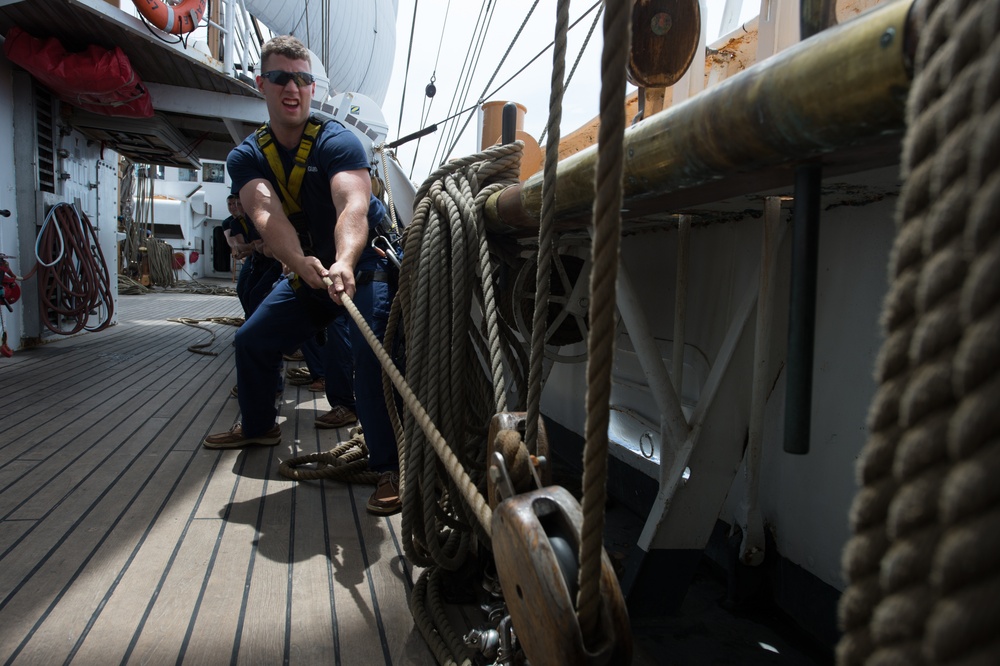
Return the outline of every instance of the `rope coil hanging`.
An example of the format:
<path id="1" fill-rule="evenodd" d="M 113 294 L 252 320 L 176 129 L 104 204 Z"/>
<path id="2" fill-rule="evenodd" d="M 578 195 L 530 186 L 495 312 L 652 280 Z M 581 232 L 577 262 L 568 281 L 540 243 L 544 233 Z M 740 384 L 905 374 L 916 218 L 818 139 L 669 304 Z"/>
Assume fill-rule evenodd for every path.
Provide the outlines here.
<path id="1" fill-rule="evenodd" d="M 996 215 L 1000 196 L 1000 4 L 986 0 L 931 0 L 916 5 L 919 41 L 908 107 L 903 159 L 905 182 L 898 209 L 897 234 L 890 262 L 891 285 L 882 309 L 885 338 L 876 366 L 877 389 L 869 414 L 870 437 L 857 464 L 860 487 L 851 510 L 852 537 L 844 548 L 843 565 L 849 584 L 840 601 L 839 620 L 844 633 L 836 651 L 839 665 L 886 663 L 998 663 L 1000 652 L 996 631 L 1000 608 L 1000 542 L 996 539 L 1000 501 L 996 479 L 1000 472 L 1000 231 Z"/>
<path id="2" fill-rule="evenodd" d="M 402 536 L 405 555 L 414 565 L 426 567 L 411 597 L 411 610 L 418 627 L 440 663 L 467 663 L 465 646 L 452 628 L 440 600 L 441 570 L 456 570 L 467 560 L 473 532 L 489 543 L 491 511 L 485 499 L 485 426 L 494 412 L 506 409 L 508 399 L 504 368 L 518 365 L 514 337 L 498 314 L 493 287 L 494 269 L 482 211 L 489 196 L 518 181 L 522 144 L 517 142 L 454 161 L 434 171 L 417 192 L 414 219 L 406 229 L 398 294 L 393 303 L 382 349 L 375 348 L 382 364 L 387 405 L 394 405 L 393 386 L 401 392 L 406 406 L 403 416 L 390 409 L 399 444 L 403 503 Z M 385 351 L 400 334 L 406 340 L 407 364 L 405 382 Z M 482 318 L 477 321 L 469 316 L 475 303 Z M 524 372 L 511 372 L 516 381 Z M 355 319 L 353 303 L 346 303 Z M 370 344 L 374 341 L 361 327 Z M 523 385 L 516 392 L 524 396 Z"/>
<path id="3" fill-rule="evenodd" d="M 114 315 L 114 304 L 108 267 L 95 230 L 88 217 L 69 203 L 58 203 L 49 211 L 36 240 L 36 256 L 38 263 L 24 279 L 29 279 L 37 270 L 37 279 L 41 320 L 46 327 L 55 334 L 71 335 L 84 330 L 94 332 L 103 330 L 110 325 Z M 91 316 L 100 313 L 103 319 L 95 325 L 88 326 Z M 60 320 L 71 321 L 70 327 L 65 329 Z M 54 321 L 51 317 L 51 313 L 57 315 Z"/>

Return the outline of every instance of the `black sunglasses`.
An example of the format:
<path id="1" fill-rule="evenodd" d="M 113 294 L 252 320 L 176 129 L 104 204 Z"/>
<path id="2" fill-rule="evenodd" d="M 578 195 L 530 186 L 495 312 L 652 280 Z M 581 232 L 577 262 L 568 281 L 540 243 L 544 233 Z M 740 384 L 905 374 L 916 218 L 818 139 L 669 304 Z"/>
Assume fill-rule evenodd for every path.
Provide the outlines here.
<path id="1" fill-rule="evenodd" d="M 262 77 L 275 84 L 281 86 L 285 86 L 290 80 L 294 80 L 297 86 L 301 88 L 311 84 L 315 82 L 315 76 L 307 72 L 291 72 L 279 70 L 273 70 L 262 73 Z"/>

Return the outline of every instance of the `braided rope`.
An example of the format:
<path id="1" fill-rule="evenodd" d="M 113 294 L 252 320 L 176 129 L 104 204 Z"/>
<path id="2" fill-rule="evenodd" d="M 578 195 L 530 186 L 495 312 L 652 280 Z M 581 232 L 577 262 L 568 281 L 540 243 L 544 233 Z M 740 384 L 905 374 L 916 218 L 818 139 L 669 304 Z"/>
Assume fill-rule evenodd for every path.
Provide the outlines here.
<path id="1" fill-rule="evenodd" d="M 471 666 L 472 660 L 467 656 L 468 650 L 457 641 L 457 636 L 446 619 L 446 612 L 440 599 L 439 589 L 441 584 L 440 569 L 430 568 L 424 570 L 419 577 L 411 594 L 410 609 L 416 625 L 420 631 L 439 664 L 443 666 Z"/>
<path id="2" fill-rule="evenodd" d="M 380 475 L 368 468 L 368 450 L 360 428 L 355 428 L 350 439 L 325 452 L 320 452 L 292 458 L 280 463 L 279 472 L 284 477 L 298 481 L 329 479 L 362 484 L 376 485 Z M 310 464 L 316 464 L 313 468 L 303 467 Z"/>
<path id="3" fill-rule="evenodd" d="M 210 356 L 217 356 L 218 352 L 212 351 L 207 348 L 214 344 L 216 337 L 216 333 L 207 327 L 201 325 L 200 322 L 208 322 L 239 327 L 243 324 L 243 318 L 223 317 L 210 317 L 205 319 L 185 318 L 168 318 L 167 321 L 179 323 L 205 331 L 210 333 L 211 339 L 207 342 L 192 344 L 186 349 L 193 353 Z"/>
<path id="4" fill-rule="evenodd" d="M 1000 230 L 996 213 L 1000 193 L 1000 5 L 987 0 L 933 0 L 921 5 L 915 79 L 910 93 L 903 164 L 906 181 L 900 201 L 898 229 L 890 266 L 892 283 L 883 308 L 884 342 L 877 365 L 878 388 L 868 417 L 871 434 L 857 466 L 861 487 L 851 509 L 852 537 L 844 549 L 843 564 L 849 582 L 839 608 L 843 636 L 837 648 L 838 664 L 997 663 L 1000 659 L 997 620 L 1000 615 L 1000 489 L 995 479 L 1000 472 Z"/>
<path id="5" fill-rule="evenodd" d="M 590 302 L 602 304 L 600 308 L 592 308 L 589 321 L 586 411 L 581 540 L 579 562 L 577 611 L 584 636 L 593 636 L 600 619 L 600 591 L 608 446 L 609 411 L 613 354 L 615 339 L 616 285 L 620 243 L 625 115 L 624 110 L 626 61 L 629 51 L 631 3 L 624 0 L 606 3 L 600 103 L 601 122 L 598 139 L 598 159 L 595 171 L 596 191 L 593 216 L 592 251 L 593 262 L 590 285 Z"/>
<path id="6" fill-rule="evenodd" d="M 429 567 L 414 590 L 411 607 L 415 622 L 440 663 L 467 663 L 465 647 L 450 628 L 440 596 L 440 570 L 456 570 L 465 562 L 474 530 L 487 544 L 490 538 L 492 513 L 484 497 L 485 449 L 482 444 L 492 412 L 506 406 L 504 362 L 518 357 L 504 346 L 515 340 L 504 327 L 495 303 L 491 254 L 485 231 L 483 209 L 489 196 L 517 181 L 522 144 L 518 142 L 452 162 L 436 170 L 419 189 L 413 219 L 405 231 L 398 293 L 391 309 L 383 347 L 373 338 L 349 297 L 343 301 L 383 366 L 383 387 L 388 405 L 394 405 L 392 387 L 399 391 L 407 408 L 401 420 L 395 409 L 389 409 L 400 447 L 403 505 L 401 525 L 404 552 L 413 565 Z M 405 381 L 386 351 L 400 333 L 400 323 L 407 346 L 407 377 Z M 470 321 L 469 313 L 474 303 L 480 307 L 482 321 Z M 485 398 L 492 387 L 492 401 Z M 489 377 L 481 370 L 488 364 Z"/>
<path id="7" fill-rule="evenodd" d="M 569 0 L 559 0 L 557 7 L 549 115 L 547 126 L 550 135 L 543 168 L 542 202 L 538 241 L 539 248 L 536 272 L 535 299 L 531 334 L 525 439 L 528 451 L 537 453 L 538 422 L 540 415 L 544 353 L 550 292 L 550 274 L 552 262 L 554 236 L 556 176 L 559 156 L 560 130 L 565 71 L 565 59 L 567 44 Z"/>

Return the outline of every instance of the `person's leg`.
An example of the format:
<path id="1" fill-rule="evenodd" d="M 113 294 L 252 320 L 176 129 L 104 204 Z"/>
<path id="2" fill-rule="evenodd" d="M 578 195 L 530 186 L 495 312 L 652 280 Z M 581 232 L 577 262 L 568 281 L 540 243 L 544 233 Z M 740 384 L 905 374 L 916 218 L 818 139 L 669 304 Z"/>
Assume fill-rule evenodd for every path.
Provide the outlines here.
<path id="1" fill-rule="evenodd" d="M 315 428 L 328 429 L 345 427 L 356 423 L 358 419 L 354 388 L 354 362 L 348 322 L 349 316 L 345 310 L 342 315 L 337 317 L 326 329 L 326 343 L 323 348 L 325 372 L 326 370 L 324 389 L 331 408 L 328 412 L 318 416 L 314 422 Z"/>
<path id="2" fill-rule="evenodd" d="M 324 360 L 324 348 L 318 344 L 315 335 L 304 342 L 300 348 L 303 354 L 304 360 L 310 376 L 313 380 L 325 377 Z"/>
<path id="3" fill-rule="evenodd" d="M 310 316 L 302 302 L 298 299 L 287 281 L 282 281 L 262 302 L 251 317 L 236 333 L 236 354 L 238 397 L 242 414 L 244 435 L 251 436 L 270 430 L 274 426 L 276 414 L 275 397 L 278 386 L 281 355 L 284 350 L 296 347 L 314 334 L 318 327 L 314 318 Z"/>
<path id="4" fill-rule="evenodd" d="M 241 267 L 237 281 L 236 290 L 238 298 L 244 311 L 245 318 L 249 318 L 250 314 L 248 307 L 248 292 L 249 282 L 252 272 L 252 255 L 244 259 Z"/>
<path id="5" fill-rule="evenodd" d="M 250 279 L 251 284 L 248 289 L 247 304 L 251 316 L 270 292 L 281 276 L 281 264 L 275 261 L 256 258 L 255 263 L 260 262 L 261 266 L 257 267 Z"/>
<path id="6" fill-rule="evenodd" d="M 394 430 L 386 408 L 382 384 L 381 365 L 356 324 L 351 320 L 350 335 L 355 367 L 354 387 L 357 404 L 357 413 L 362 426 L 369 453 L 369 467 L 377 472 L 394 472 L 398 470 L 398 456 Z M 395 286 L 383 281 L 373 281 L 358 286 L 354 301 L 366 322 L 380 342 L 384 336 Z"/>
<path id="7" fill-rule="evenodd" d="M 341 405 L 355 412 L 354 370 L 355 369 L 348 321 L 350 318 L 345 309 L 343 314 L 337 317 L 327 328 L 327 341 L 324 347 L 324 363 L 326 383 L 326 395 L 331 406 Z"/>

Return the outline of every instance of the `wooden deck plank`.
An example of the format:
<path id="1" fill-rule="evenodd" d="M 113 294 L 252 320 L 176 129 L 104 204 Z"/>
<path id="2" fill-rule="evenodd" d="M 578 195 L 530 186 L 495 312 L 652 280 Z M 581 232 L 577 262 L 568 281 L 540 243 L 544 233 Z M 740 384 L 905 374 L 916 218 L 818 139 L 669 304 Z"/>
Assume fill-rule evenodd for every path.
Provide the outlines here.
<path id="1" fill-rule="evenodd" d="M 391 518 L 378 518 L 366 514 L 360 522 L 361 533 L 367 552 L 372 593 L 380 620 L 386 654 L 386 663 L 425 663 L 432 666 L 435 662 L 428 650 L 425 654 L 427 661 L 412 661 L 417 655 L 409 639 L 416 630 L 408 605 L 409 594 L 412 589 L 411 568 L 404 560 L 398 539 L 400 520 L 398 515 Z M 373 490 L 371 486 L 360 486 L 357 493 L 361 507 Z"/>
<path id="2" fill-rule="evenodd" d="M 31 622 L 31 629 L 23 634 L 30 641 L 34 632 L 71 585 L 75 582 L 116 523 L 114 517 L 120 514 L 131 498 L 144 484 L 156 463 L 156 459 L 142 456 L 133 459 L 135 464 L 120 472 L 110 469 L 94 480 L 93 484 L 76 487 L 41 520 L 7 554 L 0 569 L 0 626 L 7 625 L 9 617 L 16 616 L 19 622 Z M 140 426 L 147 441 L 157 431 L 162 430 L 163 422 L 147 421 Z M 24 647 L 23 641 L 15 648 L 3 641 L 0 650 L 10 649 L 15 653 Z M 115 493 L 107 492 L 113 485 Z"/>
<path id="3" fill-rule="evenodd" d="M 31 403 L 19 409 L 16 417 L 7 424 L 8 438 L 4 453 L 23 456 L 29 449 L 19 439 L 27 437 L 29 446 L 50 436 L 64 427 L 67 420 L 78 418 L 88 413 L 88 406 L 101 405 L 100 411 L 104 412 L 129 397 L 129 391 L 145 386 L 147 379 L 132 366 L 126 363 L 115 363 L 98 374 L 91 365 L 86 371 L 71 371 L 69 375 L 77 378 L 76 382 L 69 381 L 54 392 L 31 393 L 25 398 Z M 143 356 L 135 360 L 148 373 L 170 362 L 169 358 L 163 357 L 151 368 L 145 364 L 152 361 Z M 163 338 L 155 338 L 149 341 L 154 345 L 166 342 L 171 337 L 164 333 Z M 60 359 L 58 363 L 72 369 L 73 359 Z"/>
<path id="4" fill-rule="evenodd" d="M 184 375 L 191 367 L 182 361 L 175 365 L 151 374 L 147 377 L 129 384 L 119 382 L 114 388 L 95 393 L 89 399 L 70 409 L 66 417 L 73 419 L 73 436 L 69 437 L 57 430 L 61 417 L 56 409 L 46 410 L 38 415 L 38 419 L 46 419 L 46 424 L 36 430 L 37 443 L 19 455 L 21 459 L 42 461 L 77 455 L 102 440 L 111 429 L 134 414 L 141 416 L 148 413 L 148 405 L 160 402 L 170 383 Z"/>
<path id="5" fill-rule="evenodd" d="M 130 645 L 145 626 L 150 608 L 158 597 L 166 575 L 179 559 L 179 548 L 191 526 L 192 511 L 205 483 L 204 474 L 191 473 L 194 458 L 190 452 L 175 452 L 165 456 L 163 470 L 156 474 L 164 482 L 175 479 L 177 484 L 164 491 L 157 506 L 154 492 L 148 492 L 144 502 L 136 502 L 121 523 L 143 528 L 140 538 L 123 536 L 123 543 L 129 547 L 130 560 L 120 572 L 114 586 L 105 591 L 104 606 L 83 639 L 76 657 L 80 664 L 99 663 L 103 658 L 109 663 L 119 663 L 130 650 Z M 173 642 L 179 646 L 188 627 L 185 621 L 173 629 L 175 636 Z M 197 559 L 181 562 L 182 567 L 191 568 L 198 563 Z"/>
<path id="6" fill-rule="evenodd" d="M 208 540 L 216 545 L 217 551 L 211 559 L 210 568 L 198 582 L 199 590 L 204 584 L 204 591 L 196 616 L 192 618 L 193 626 L 184 655 L 185 662 L 199 664 L 228 663 L 236 655 L 243 638 L 242 628 L 248 573 L 255 555 L 253 545 L 257 537 L 255 526 L 261 500 L 262 480 L 239 477 L 232 499 L 232 505 L 222 518 L 196 520 L 192 528 L 199 532 L 211 528 L 215 532 L 207 532 L 198 541 Z M 171 591 L 178 596 L 191 597 L 194 591 L 176 587 Z M 136 656 L 142 659 L 143 652 L 137 652 Z M 208 534 L 215 534 L 214 538 L 208 539 Z"/>
<path id="7" fill-rule="evenodd" d="M 7 492 L 4 496 L 16 501 L 19 493 L 31 492 L 30 496 L 13 517 L 24 517 L 21 512 L 30 512 L 32 505 L 48 505 L 47 494 L 58 493 L 65 484 L 49 484 L 48 479 L 68 477 L 72 479 L 90 474 L 92 470 L 89 466 L 91 460 L 101 461 L 94 464 L 104 464 L 104 458 L 113 455 L 112 451 L 103 451 L 113 442 L 129 443 L 133 437 L 127 432 L 128 424 L 140 422 L 148 417 L 144 411 L 129 412 L 125 409 L 114 409 L 103 417 L 88 426 L 80 436 L 71 439 L 57 452 L 41 460 L 29 478 L 19 485 L 18 492 Z M 148 389 L 129 397 L 129 401 L 140 405 L 155 404 L 161 391 L 173 395 L 166 402 L 167 413 L 185 413 L 178 410 L 178 405 L 198 409 L 206 404 L 188 392 L 179 391 L 187 384 L 209 379 L 214 371 L 209 365 L 194 373 L 190 372 L 191 360 L 185 359 L 176 365 L 170 373 L 161 375 L 147 385 Z M 94 417 L 79 420 L 77 424 L 89 423 Z M 110 429 L 125 427 L 125 431 L 118 433 Z M 94 409 L 91 414 L 102 414 L 105 410 Z M 40 486 L 32 492 L 32 486 Z"/>
<path id="8" fill-rule="evenodd" d="M 95 494 L 103 491 L 105 479 L 112 478 L 148 446 L 150 438 L 149 426 L 163 427 L 141 413 L 134 412 L 119 420 L 106 419 L 107 428 L 91 428 L 56 455 L 37 461 L 29 474 L 7 492 L 0 501 L 0 510 L 13 519 L 45 519 L 54 508 L 67 506 L 71 496 L 76 495 L 71 511 L 79 510 L 86 499 L 78 493 L 82 487 L 92 488 Z M 16 502 L 16 507 L 6 512 L 8 502 Z"/>
<path id="9" fill-rule="evenodd" d="M 25 447 L 17 438 L 25 437 L 38 443 L 52 436 L 67 419 L 77 419 L 81 417 L 98 418 L 128 401 L 133 392 L 148 387 L 151 380 L 155 382 L 162 374 L 187 361 L 184 356 L 171 357 L 160 352 L 132 357 L 135 364 L 114 362 L 99 372 L 91 368 L 86 373 L 74 372 L 72 376 L 81 377 L 79 384 L 65 387 L 54 393 L 34 397 L 34 404 L 29 408 L 22 409 L 18 419 L 8 430 L 11 444 L 7 447 L 10 455 L 27 456 L 34 449 Z M 150 346 L 164 345 L 178 337 L 165 332 L 160 336 L 149 340 Z M 180 341 L 195 340 L 195 335 L 185 334 Z"/>
<path id="10" fill-rule="evenodd" d="M 262 502 L 257 518 L 253 565 L 242 632 L 244 636 L 253 636 L 253 641 L 241 641 L 239 658 L 242 663 L 261 664 L 283 663 L 287 661 L 287 626 L 290 619 L 290 595 L 294 592 L 289 589 L 291 570 L 294 565 L 291 546 L 292 532 L 292 481 L 277 478 L 277 465 L 272 456 L 272 464 L 267 467 Z"/>
<path id="11" fill-rule="evenodd" d="M 241 595 L 249 551 L 245 548 L 234 547 L 236 540 L 230 539 L 229 544 L 219 543 L 221 521 L 198 520 L 192 522 L 179 545 L 177 555 L 162 582 L 158 595 L 153 602 L 127 657 L 130 664 L 167 663 L 188 662 L 192 663 L 219 664 L 229 662 L 238 614 L 238 601 Z M 252 539 L 252 529 L 236 526 L 231 532 L 242 532 L 247 539 Z M 206 576 L 211 576 L 205 587 Z"/>
<path id="12" fill-rule="evenodd" d="M 231 343 L 236 327 L 211 324 L 217 356 L 191 355 L 187 346 L 212 339 L 208 332 L 165 321 L 168 316 L 232 316 L 240 311 L 236 298 L 183 294 L 152 294 L 122 299 L 121 324 L 107 331 L 58 341 L 16 355 L 17 383 L 10 385 L 22 408 L 0 417 L 0 431 L 18 430 L 18 438 L 0 443 L 0 546 L 11 550 L 0 564 L 0 662 L 94 664 L 117 663 L 234 663 L 433 664 L 433 659 L 414 628 L 405 602 L 409 589 L 390 527 L 399 523 L 368 515 L 363 508 L 372 487 L 333 482 L 295 483 L 277 475 L 279 461 L 308 450 L 328 450 L 349 436 L 348 429 L 317 430 L 312 421 L 329 408 L 324 395 L 288 385 L 280 403 L 281 446 L 215 452 L 201 447 L 205 434 L 226 429 L 240 417 L 238 402 L 228 395 L 236 377 Z"/>
<path id="13" fill-rule="evenodd" d="M 362 531 L 361 522 L 372 518 L 366 515 L 359 515 L 372 487 L 346 484 L 331 484 L 331 488 L 326 497 L 330 528 L 331 550 L 334 554 L 335 581 L 334 592 L 336 617 L 335 622 L 343 663 L 347 666 L 381 663 L 390 663 L 384 645 L 385 638 L 380 615 L 376 611 L 373 599 L 367 551 L 373 545 L 364 543 L 360 550 L 354 545 L 361 543 Z"/>
<path id="14" fill-rule="evenodd" d="M 61 590 L 56 600 L 46 608 L 41 624 L 25 648 L 25 653 L 44 654 L 50 663 L 62 663 L 73 654 L 88 636 L 89 630 L 106 608 L 107 599 L 118 589 L 117 582 L 134 562 L 134 552 L 150 522 L 150 518 L 162 504 L 170 483 L 179 476 L 189 461 L 180 456 L 171 456 L 161 465 L 147 457 L 130 471 L 135 478 L 131 484 L 123 483 L 121 499 L 110 497 L 80 525 L 77 532 L 101 534 L 102 538 L 92 547 L 78 540 L 67 541 L 66 547 L 84 559 Z M 115 633 L 127 635 L 140 615 L 118 615 L 115 624 Z M 53 584 L 53 577 L 39 571 L 39 576 L 48 585 Z M 148 561 L 141 564 L 146 576 L 154 571 Z M 133 489 L 125 486 L 140 482 L 147 487 Z M 109 656 L 109 646 L 104 643 L 102 659 Z M 131 499 L 123 506 L 119 506 L 122 499 Z M 61 566 L 68 566 L 68 558 L 64 558 Z M 85 579 L 86 585 L 78 584 Z"/>
<path id="15" fill-rule="evenodd" d="M 288 649 L 289 663 L 304 666 L 321 663 L 340 663 L 339 645 L 335 640 L 333 618 L 333 570 L 327 530 L 324 497 L 330 484 L 320 481 L 292 484 L 286 492 L 290 494 L 292 522 L 291 580 L 294 593 L 290 600 L 290 632 Z"/>

